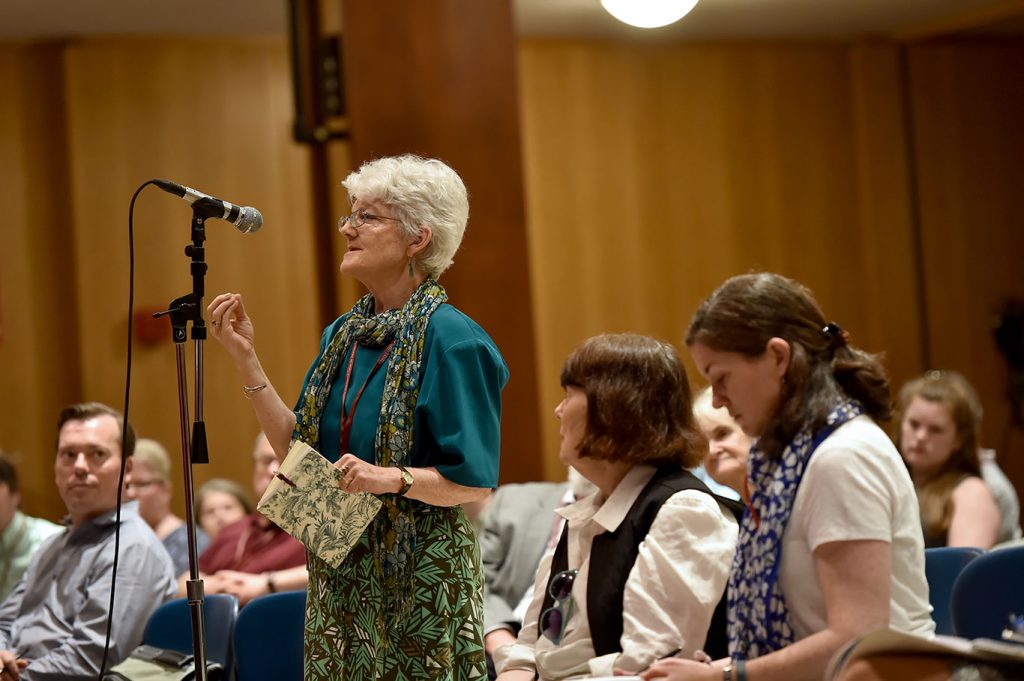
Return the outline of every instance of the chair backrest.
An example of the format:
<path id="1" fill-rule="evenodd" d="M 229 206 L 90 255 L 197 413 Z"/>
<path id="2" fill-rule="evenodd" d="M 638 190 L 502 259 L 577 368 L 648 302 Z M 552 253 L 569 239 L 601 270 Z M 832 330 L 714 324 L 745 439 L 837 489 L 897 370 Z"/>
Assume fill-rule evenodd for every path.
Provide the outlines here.
<path id="1" fill-rule="evenodd" d="M 961 571 L 972 561 L 984 553 L 983 549 L 971 547 L 938 547 L 925 549 L 925 566 L 927 581 L 929 588 L 929 601 L 933 608 L 933 619 L 936 625 L 936 634 L 953 635 L 954 630 L 950 607 L 951 597 L 954 584 Z"/>
<path id="2" fill-rule="evenodd" d="M 230 678 L 233 660 L 234 631 L 238 614 L 238 601 L 234 596 L 226 594 L 212 594 L 205 596 L 203 606 L 207 662 L 216 662 L 224 667 L 226 678 Z M 179 598 L 164 603 L 157 608 L 149 619 L 145 629 L 143 643 L 153 646 L 193 654 L 191 612 L 186 598 Z"/>
<path id="3" fill-rule="evenodd" d="M 968 638 L 999 638 L 1003 629 L 1007 627 L 1010 614 L 1024 615 L 1024 546 L 1015 546 L 991 551 L 974 560 L 965 567 L 954 584 L 951 602 L 951 610 L 956 635 Z"/>
<path id="4" fill-rule="evenodd" d="M 249 602 L 240 612 L 235 630 L 236 681 L 258 681 L 264 679 L 274 679 L 278 681 L 303 681 L 303 639 L 306 590 L 273 593 L 259 597 Z"/>

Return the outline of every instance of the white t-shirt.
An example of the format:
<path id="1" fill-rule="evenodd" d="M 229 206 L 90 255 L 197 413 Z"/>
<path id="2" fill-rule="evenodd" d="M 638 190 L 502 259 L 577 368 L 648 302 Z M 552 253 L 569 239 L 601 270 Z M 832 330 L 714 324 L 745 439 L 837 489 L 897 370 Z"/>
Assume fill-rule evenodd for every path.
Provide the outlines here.
<path id="1" fill-rule="evenodd" d="M 891 585 L 890 626 L 897 630 L 927 636 L 935 634 L 924 565 L 924 546 L 916 493 L 907 469 L 889 438 L 868 416 L 860 416 L 841 426 L 820 444 L 808 464 L 795 498 L 793 511 L 783 537 L 780 585 L 786 600 L 797 641 L 825 629 L 827 624 L 825 605 L 812 552 L 820 545 L 835 541 L 880 540 L 890 543 L 892 572 Z"/>

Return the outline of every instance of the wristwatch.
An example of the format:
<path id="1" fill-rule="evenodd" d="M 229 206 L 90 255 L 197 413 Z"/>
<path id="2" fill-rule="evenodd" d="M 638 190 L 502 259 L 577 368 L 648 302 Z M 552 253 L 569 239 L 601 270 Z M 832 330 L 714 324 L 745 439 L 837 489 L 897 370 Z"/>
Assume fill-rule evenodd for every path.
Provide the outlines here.
<path id="1" fill-rule="evenodd" d="M 400 470 L 402 486 L 398 492 L 398 496 L 405 496 L 414 483 L 414 478 L 410 471 L 403 466 L 399 465 L 396 467 Z"/>

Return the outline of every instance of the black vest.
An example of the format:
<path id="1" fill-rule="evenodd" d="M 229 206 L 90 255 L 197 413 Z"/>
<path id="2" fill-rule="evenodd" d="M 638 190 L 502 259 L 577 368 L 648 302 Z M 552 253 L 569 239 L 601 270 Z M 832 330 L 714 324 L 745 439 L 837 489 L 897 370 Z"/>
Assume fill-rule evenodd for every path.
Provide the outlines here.
<path id="1" fill-rule="evenodd" d="M 614 652 L 621 652 L 621 638 L 623 631 L 623 603 L 625 583 L 639 553 L 639 545 L 644 539 L 662 505 L 677 492 L 692 488 L 709 494 L 728 508 L 739 521 L 745 509 L 741 503 L 714 495 L 698 478 L 685 469 L 668 467 L 659 469 L 644 488 L 617 529 L 597 535 L 593 541 L 590 557 L 591 572 L 588 577 L 587 597 L 588 619 L 595 653 L 599 656 Z M 713 614 L 704 649 L 714 660 L 727 656 L 726 599 L 723 594 Z M 568 527 L 563 530 L 553 557 L 549 578 L 568 568 Z M 555 603 L 547 588 L 541 614 Z M 662 598 L 671 598 L 672 594 L 658 594 Z M 538 622 L 538 631 L 543 629 Z"/>

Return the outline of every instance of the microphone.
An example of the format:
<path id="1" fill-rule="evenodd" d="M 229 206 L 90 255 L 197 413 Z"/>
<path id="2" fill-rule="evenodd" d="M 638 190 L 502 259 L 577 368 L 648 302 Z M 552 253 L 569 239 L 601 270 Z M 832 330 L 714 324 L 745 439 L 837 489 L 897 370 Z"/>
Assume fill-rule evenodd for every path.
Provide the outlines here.
<path id="1" fill-rule="evenodd" d="M 201 207 L 210 209 L 206 217 L 225 219 L 235 225 L 237 229 L 243 233 L 250 233 L 258 231 L 262 227 L 263 218 L 260 212 L 255 208 L 246 206 L 241 207 L 203 193 L 191 188 L 163 179 L 154 179 L 153 183 L 166 192 L 173 194 L 193 205 L 201 201 Z"/>

